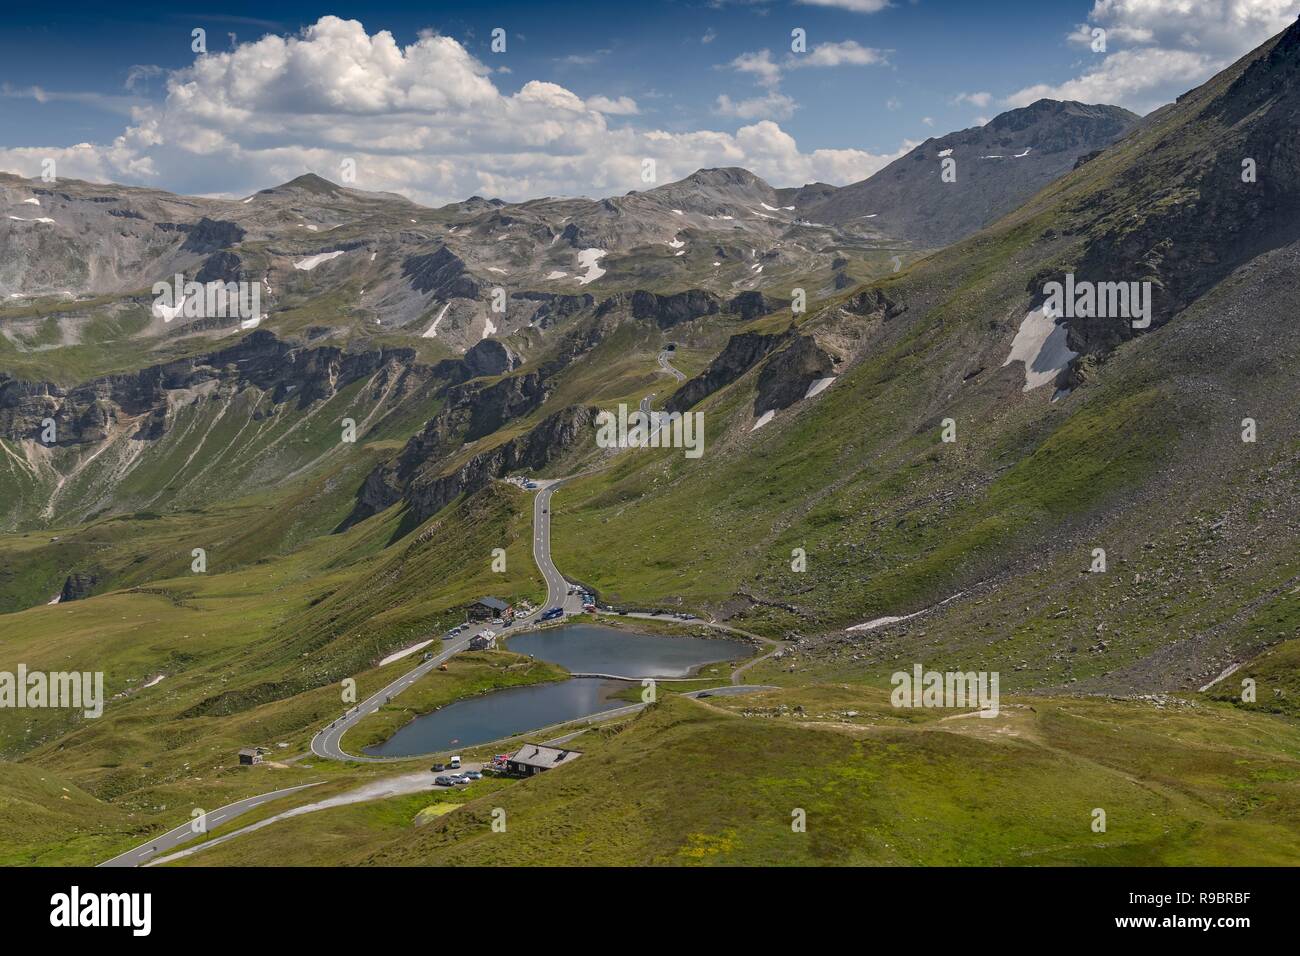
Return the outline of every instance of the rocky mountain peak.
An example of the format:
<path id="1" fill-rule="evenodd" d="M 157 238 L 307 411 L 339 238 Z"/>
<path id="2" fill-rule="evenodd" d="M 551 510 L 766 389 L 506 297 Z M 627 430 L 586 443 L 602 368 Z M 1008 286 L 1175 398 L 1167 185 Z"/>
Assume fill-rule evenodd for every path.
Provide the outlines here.
<path id="1" fill-rule="evenodd" d="M 344 188 L 314 173 L 306 173 L 281 185 L 265 191 L 275 193 L 289 191 L 299 191 L 319 195 L 337 196 L 343 194 Z"/>

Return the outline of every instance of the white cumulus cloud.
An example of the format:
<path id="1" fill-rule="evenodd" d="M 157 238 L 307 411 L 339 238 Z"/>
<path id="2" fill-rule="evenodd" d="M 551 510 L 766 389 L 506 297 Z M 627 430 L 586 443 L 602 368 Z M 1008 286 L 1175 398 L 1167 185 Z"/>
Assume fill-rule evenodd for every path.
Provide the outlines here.
<path id="1" fill-rule="evenodd" d="M 1059 84 L 1038 83 L 1013 93 L 1005 101 L 1008 106 L 1022 106 L 1042 97 L 1119 105 L 1145 114 L 1204 81 L 1288 25 L 1300 9 L 1296 0 L 1095 0 L 1086 23 L 1078 25 L 1066 40 L 1097 61 L 1084 67 L 1078 76 Z M 1094 30 L 1104 30 L 1105 49 L 1094 52 Z"/>
<path id="2" fill-rule="evenodd" d="M 586 107 L 596 112 L 612 115 L 635 115 L 640 112 L 634 99 L 624 96 L 613 98 L 600 95 L 586 99 Z"/>
<path id="3" fill-rule="evenodd" d="M 817 45 L 808 54 L 792 56 L 790 67 L 836 67 L 844 65 L 871 65 L 886 63 L 885 53 L 877 49 L 863 46 L 852 40 L 836 42 L 830 42 Z"/>
<path id="4" fill-rule="evenodd" d="M 734 100 L 726 94 L 718 95 L 715 105 L 715 111 L 718 115 L 746 119 L 768 118 L 783 119 L 791 117 L 796 109 L 796 103 L 792 98 L 777 91 L 771 91 L 763 96 L 738 100 Z"/>
<path id="5" fill-rule="evenodd" d="M 894 158 L 856 149 L 818 149 L 807 153 L 768 115 L 733 132 L 706 130 L 680 132 L 626 125 L 611 129 L 605 116 L 636 116 L 636 102 L 629 97 L 581 96 L 560 84 L 532 80 L 509 96 L 495 86 L 492 71 L 452 38 L 427 32 L 403 47 L 387 30 L 369 34 L 360 22 L 326 15 L 294 37 L 269 36 L 197 58 L 190 67 L 168 74 L 165 100 L 133 108 L 125 131 L 110 143 L 0 149 L 0 167 L 28 176 L 39 176 L 43 159 L 56 159 L 58 176 L 151 185 L 179 192 L 241 196 L 310 171 L 339 181 L 345 159 L 355 161 L 358 188 L 399 192 L 430 205 L 482 194 L 516 201 L 542 195 L 606 195 L 644 186 L 639 177 L 643 159 L 654 158 L 660 183 L 681 178 L 702 167 L 741 165 L 779 186 L 821 180 L 841 184 L 865 177 Z M 723 99 L 728 114 L 742 120 L 759 119 L 755 107 Z M 765 105 L 782 117 L 794 106 L 772 89 Z M 771 72 L 761 65 L 754 69 L 760 78 Z"/>

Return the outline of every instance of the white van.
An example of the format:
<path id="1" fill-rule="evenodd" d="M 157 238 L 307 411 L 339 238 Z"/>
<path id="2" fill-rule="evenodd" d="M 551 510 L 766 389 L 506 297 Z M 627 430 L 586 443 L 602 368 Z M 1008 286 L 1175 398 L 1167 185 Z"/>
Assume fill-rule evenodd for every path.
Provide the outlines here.
<path id="1" fill-rule="evenodd" d="M 461 766 L 461 758 L 458 754 L 451 757 L 448 765 L 450 769 L 459 769 Z"/>

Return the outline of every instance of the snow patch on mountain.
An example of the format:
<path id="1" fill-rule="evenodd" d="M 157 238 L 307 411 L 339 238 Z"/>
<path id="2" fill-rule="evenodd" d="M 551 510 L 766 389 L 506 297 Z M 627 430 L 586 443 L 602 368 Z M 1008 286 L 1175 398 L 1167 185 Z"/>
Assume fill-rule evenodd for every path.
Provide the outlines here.
<path id="1" fill-rule="evenodd" d="M 1027 313 L 1012 343 L 1010 354 L 1004 362 L 1003 367 L 1014 361 L 1020 361 L 1024 363 L 1026 381 L 1022 391 L 1026 392 L 1052 382 L 1057 376 L 1078 355 L 1067 346 L 1067 325 L 1055 323 L 1055 318 L 1040 308 Z"/>
<path id="2" fill-rule="evenodd" d="M 804 397 L 811 398 L 819 394 L 827 388 L 835 380 L 835 376 L 831 376 L 818 379 L 811 383 Z"/>
<path id="3" fill-rule="evenodd" d="M 311 271 L 324 262 L 332 260 L 344 254 L 344 250 L 334 251 L 335 252 L 317 254 L 294 262 L 294 268 L 303 271 Z"/>
<path id="4" fill-rule="evenodd" d="M 599 260 L 607 255 L 607 251 L 599 248 L 587 248 L 578 253 L 578 263 L 585 271 L 586 275 L 577 277 L 579 284 L 589 284 L 605 274 L 606 270 L 599 265 Z"/>
<path id="5" fill-rule="evenodd" d="M 422 335 L 423 338 L 436 338 L 437 334 L 437 329 L 439 324 L 445 316 L 451 304 L 447 302 L 443 307 L 439 314 L 435 319 L 431 326 Z"/>

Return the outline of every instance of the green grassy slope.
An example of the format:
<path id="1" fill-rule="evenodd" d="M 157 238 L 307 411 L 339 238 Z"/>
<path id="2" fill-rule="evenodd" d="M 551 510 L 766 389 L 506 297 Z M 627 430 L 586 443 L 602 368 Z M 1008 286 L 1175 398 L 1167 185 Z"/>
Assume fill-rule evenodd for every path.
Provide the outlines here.
<path id="1" fill-rule="evenodd" d="M 531 513 L 521 492 L 497 485 L 433 518 L 412 535 L 388 546 L 400 514 L 380 515 L 340 535 L 314 538 L 293 550 L 223 572 L 218 561 L 208 573 L 151 579 L 148 584 L 73 602 L 5 614 L 0 669 L 104 671 L 107 702 L 102 718 L 89 719 L 62 709 L 0 711 L 0 752 L 27 767 L 50 771 L 117 809 L 140 815 L 112 834 L 120 849 L 153 828 L 175 826 L 176 806 L 218 806 L 236 798 L 308 780 L 322 769 L 299 763 L 277 772 L 240 770 L 234 758 L 238 748 L 259 744 L 276 756 L 304 753 L 312 734 L 343 710 L 340 680 L 353 676 L 360 698 L 412 667 L 414 658 L 375 668 L 385 654 L 442 631 L 463 617 L 462 606 L 485 593 L 540 601 L 543 587 L 531 558 Z M 442 701 L 466 691 L 556 676 L 547 668 L 530 668 L 526 676 L 509 667 L 485 667 L 471 655 L 429 690 Z M 9 853 L 33 852 L 46 841 L 11 832 L 1 841 Z M 104 544 L 107 550 L 148 549 L 147 537 Z M 507 572 L 491 571 L 494 547 L 507 548 Z M 238 519 L 252 528 L 251 511 Z M 326 774 L 346 771 L 327 764 Z"/>
<path id="2" fill-rule="evenodd" d="M 356 849 L 333 857 L 347 862 L 387 865 L 593 864 L 718 865 L 862 864 L 1031 865 L 1282 864 L 1296 860 L 1300 737 L 1290 724 L 1215 707 L 1165 712 L 1143 703 L 1032 700 L 994 720 L 970 718 L 906 725 L 895 721 L 881 701 L 825 690 L 838 708 L 850 700 L 860 711 L 856 722 L 814 720 L 818 688 L 802 695 L 809 715 L 745 717 L 674 697 L 623 728 L 590 733 L 573 745 L 587 751 L 573 766 L 527 780 L 418 827 L 408 824 L 376 850 L 372 823 L 353 820 Z M 301 829 L 264 832 L 257 855 L 282 850 L 290 863 L 312 859 Z M 242 860 L 244 852 L 195 857 L 193 862 L 214 865 Z M 506 832 L 492 832 L 494 807 L 505 809 Z M 794 810 L 806 811 L 807 832 L 791 830 Z M 1091 829 L 1095 808 L 1106 810 L 1106 832 Z M 727 710 L 755 707 L 737 700 Z"/>

